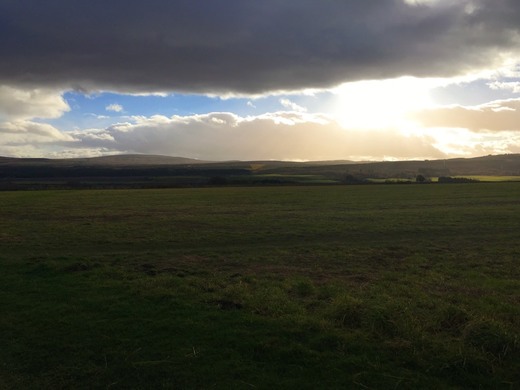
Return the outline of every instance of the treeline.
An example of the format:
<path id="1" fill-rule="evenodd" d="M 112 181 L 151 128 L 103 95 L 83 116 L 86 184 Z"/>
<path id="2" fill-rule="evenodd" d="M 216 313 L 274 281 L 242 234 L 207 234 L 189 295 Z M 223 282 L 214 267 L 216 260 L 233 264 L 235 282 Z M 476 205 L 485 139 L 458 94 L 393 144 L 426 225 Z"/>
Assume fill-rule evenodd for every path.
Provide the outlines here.
<path id="1" fill-rule="evenodd" d="M 29 178 L 73 178 L 96 177 L 154 177 L 177 176 L 193 176 L 191 175 L 214 177 L 212 176 L 249 175 L 251 170 L 232 168 L 199 168 L 195 166 L 179 167 L 180 166 L 166 167 L 112 167 L 74 166 L 70 167 L 48 166 L 9 166 L 0 166 L 0 178 L 6 179 Z"/>
<path id="2" fill-rule="evenodd" d="M 479 180 L 470 178 L 460 177 L 455 177 L 443 176 L 438 178 L 438 183 L 474 183 L 479 182 Z"/>

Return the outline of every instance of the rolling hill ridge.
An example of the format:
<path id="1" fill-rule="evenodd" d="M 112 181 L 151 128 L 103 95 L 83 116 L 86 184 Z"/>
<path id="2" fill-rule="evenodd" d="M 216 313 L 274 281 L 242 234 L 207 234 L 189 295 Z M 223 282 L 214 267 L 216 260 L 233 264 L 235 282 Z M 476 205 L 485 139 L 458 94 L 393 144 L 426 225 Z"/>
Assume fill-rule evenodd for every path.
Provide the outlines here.
<path id="1" fill-rule="evenodd" d="M 212 162 L 180 157 L 131 154 L 87 158 L 57 159 L 0 157 L 0 189 L 81 188 L 135 188 L 219 185 L 332 184 L 368 182 L 367 179 L 414 181 L 418 175 L 428 178 L 444 177 L 485 176 L 520 177 L 520 154 L 495 155 L 473 158 L 461 158 L 438 160 L 387 161 L 377 162 L 327 161 L 294 162 L 286 161 L 226 161 Z"/>

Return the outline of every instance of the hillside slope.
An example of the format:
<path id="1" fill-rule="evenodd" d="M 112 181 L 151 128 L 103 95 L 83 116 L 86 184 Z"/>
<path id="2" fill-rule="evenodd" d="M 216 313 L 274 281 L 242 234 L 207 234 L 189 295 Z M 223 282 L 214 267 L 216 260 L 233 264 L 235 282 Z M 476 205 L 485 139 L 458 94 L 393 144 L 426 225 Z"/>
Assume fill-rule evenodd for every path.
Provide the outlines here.
<path id="1" fill-rule="evenodd" d="M 520 153 L 464 159 L 381 162 L 321 161 L 315 162 L 259 161 L 242 161 L 210 162 L 179 157 L 140 155 L 125 155 L 72 159 L 31 159 L 0 157 L 0 190 L 24 189 L 73 188 L 152 188 L 219 185 L 335 184 L 344 183 L 360 183 L 370 179 L 405 179 L 413 182 L 417 175 L 428 177 L 453 176 L 520 176 Z"/>

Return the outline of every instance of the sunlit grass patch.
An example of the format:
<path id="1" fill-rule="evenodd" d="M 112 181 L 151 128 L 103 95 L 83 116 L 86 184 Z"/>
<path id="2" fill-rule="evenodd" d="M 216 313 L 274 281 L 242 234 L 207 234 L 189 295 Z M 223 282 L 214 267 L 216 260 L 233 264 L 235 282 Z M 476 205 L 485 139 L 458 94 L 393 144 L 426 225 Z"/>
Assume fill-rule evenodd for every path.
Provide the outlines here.
<path id="1" fill-rule="evenodd" d="M 520 181 L 520 176 L 492 176 L 474 175 L 471 175 L 467 176 L 455 176 L 453 177 L 462 178 L 466 178 L 476 180 L 483 182 L 516 182 Z"/>

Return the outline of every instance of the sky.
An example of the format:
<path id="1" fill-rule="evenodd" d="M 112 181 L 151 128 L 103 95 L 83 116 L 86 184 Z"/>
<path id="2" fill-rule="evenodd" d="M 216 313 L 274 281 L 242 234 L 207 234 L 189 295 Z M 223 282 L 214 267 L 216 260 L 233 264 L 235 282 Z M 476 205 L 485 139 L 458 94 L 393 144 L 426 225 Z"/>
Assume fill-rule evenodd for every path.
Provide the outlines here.
<path id="1" fill-rule="evenodd" d="M 384 160 L 439 159 L 520 152 L 520 0 L 230 0 L 208 1 L 178 0 L 0 0 L 0 156 L 61 158 L 133 153 L 169 155 L 215 161 L 236 160 Z"/>

